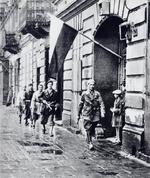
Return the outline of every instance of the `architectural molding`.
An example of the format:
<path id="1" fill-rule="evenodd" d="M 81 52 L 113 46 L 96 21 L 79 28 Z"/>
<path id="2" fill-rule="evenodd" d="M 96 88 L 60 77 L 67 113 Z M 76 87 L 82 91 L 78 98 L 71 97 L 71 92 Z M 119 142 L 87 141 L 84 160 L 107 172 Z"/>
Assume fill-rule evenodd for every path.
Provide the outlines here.
<path id="1" fill-rule="evenodd" d="M 98 0 L 80 0 L 82 1 L 77 1 L 72 4 L 61 12 L 57 12 L 59 13 L 55 15 L 65 21 L 68 21 L 69 20 L 81 12 L 82 12 L 89 7 L 98 2 Z"/>

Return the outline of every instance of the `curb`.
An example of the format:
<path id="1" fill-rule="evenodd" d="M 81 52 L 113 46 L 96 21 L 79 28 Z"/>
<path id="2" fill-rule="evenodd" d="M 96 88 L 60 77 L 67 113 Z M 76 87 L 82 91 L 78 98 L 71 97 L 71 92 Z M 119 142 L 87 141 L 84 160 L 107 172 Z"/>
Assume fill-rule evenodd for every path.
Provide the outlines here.
<path id="1" fill-rule="evenodd" d="M 122 156 L 136 162 L 143 165 L 144 166 L 149 167 L 150 169 L 150 164 L 142 160 L 137 158 L 138 157 L 133 156 L 122 151 L 117 152 Z"/>

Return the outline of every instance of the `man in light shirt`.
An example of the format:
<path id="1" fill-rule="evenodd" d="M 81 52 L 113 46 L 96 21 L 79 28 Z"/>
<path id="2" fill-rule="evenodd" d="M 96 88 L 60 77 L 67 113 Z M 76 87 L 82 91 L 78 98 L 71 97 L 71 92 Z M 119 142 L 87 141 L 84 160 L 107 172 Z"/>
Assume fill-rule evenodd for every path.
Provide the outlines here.
<path id="1" fill-rule="evenodd" d="M 31 110 L 33 122 L 33 128 L 35 128 L 36 121 L 39 119 L 41 113 L 40 113 L 42 105 L 43 88 L 43 85 L 41 84 L 38 85 L 38 90 L 34 92 L 31 102 Z"/>

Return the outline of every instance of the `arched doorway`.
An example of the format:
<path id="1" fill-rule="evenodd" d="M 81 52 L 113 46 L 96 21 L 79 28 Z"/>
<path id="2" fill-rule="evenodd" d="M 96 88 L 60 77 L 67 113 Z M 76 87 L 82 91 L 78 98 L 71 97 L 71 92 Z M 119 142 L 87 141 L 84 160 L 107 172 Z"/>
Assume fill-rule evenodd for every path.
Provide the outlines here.
<path id="1" fill-rule="evenodd" d="M 96 89 L 101 92 L 105 104 L 106 112 L 106 116 L 104 120 L 102 120 L 102 124 L 106 129 L 106 135 L 111 137 L 114 133 L 114 129 L 112 129 L 111 124 L 111 120 L 112 114 L 110 110 L 111 107 L 113 107 L 114 99 L 112 92 L 113 91 L 118 88 L 120 88 L 120 84 L 124 82 L 125 83 L 125 52 L 126 46 L 125 42 L 120 41 L 119 36 L 119 26 L 123 21 L 122 19 L 117 16 L 111 16 L 107 18 L 99 25 L 99 27 L 96 32 L 95 36 L 95 40 L 102 44 L 113 51 L 122 56 L 124 56 L 122 60 L 121 60 L 117 57 L 104 49 L 99 47 L 96 43 L 94 46 L 94 78 L 96 82 Z"/>

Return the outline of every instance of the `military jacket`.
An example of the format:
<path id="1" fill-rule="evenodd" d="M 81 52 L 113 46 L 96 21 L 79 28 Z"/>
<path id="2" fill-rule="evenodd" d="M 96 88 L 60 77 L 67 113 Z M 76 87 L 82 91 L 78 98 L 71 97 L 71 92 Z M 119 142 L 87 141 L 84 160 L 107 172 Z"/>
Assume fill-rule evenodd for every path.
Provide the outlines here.
<path id="1" fill-rule="evenodd" d="M 30 106 L 32 97 L 34 92 L 33 90 L 31 91 L 29 91 L 25 92 L 25 102 L 26 106 Z"/>
<path id="2" fill-rule="evenodd" d="M 42 96 L 43 100 L 45 100 L 50 106 L 51 107 L 55 107 L 55 105 L 57 101 L 57 93 L 53 88 L 50 92 L 47 88 L 43 93 L 43 98 Z"/>
<path id="3" fill-rule="evenodd" d="M 88 91 L 85 92 L 84 91 L 81 97 L 81 100 L 79 104 L 79 110 L 78 115 L 80 115 L 80 113 L 83 117 L 83 119 L 88 120 L 95 121 L 99 121 L 102 115 L 103 116 L 105 113 L 104 104 L 101 96 L 99 92 L 97 91 L 93 91 L 95 92 L 91 93 Z"/>
<path id="4" fill-rule="evenodd" d="M 25 100 L 30 100 L 31 101 L 34 91 L 32 90 L 33 91 L 29 91 L 25 92 Z"/>

